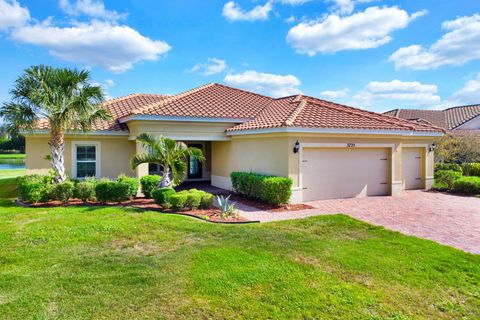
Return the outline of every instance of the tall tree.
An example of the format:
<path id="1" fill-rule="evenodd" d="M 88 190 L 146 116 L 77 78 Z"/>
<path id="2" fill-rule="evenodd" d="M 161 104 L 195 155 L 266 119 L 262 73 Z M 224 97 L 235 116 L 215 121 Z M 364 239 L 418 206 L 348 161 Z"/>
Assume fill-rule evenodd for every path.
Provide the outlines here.
<path id="1" fill-rule="evenodd" d="M 185 178 L 187 171 L 187 157 L 192 156 L 196 157 L 200 161 L 204 161 L 205 159 L 201 150 L 197 148 L 188 147 L 185 143 L 176 141 L 168 138 L 154 136 L 146 133 L 142 133 L 137 137 L 137 141 L 139 141 L 148 152 L 135 155 L 130 162 L 133 170 L 141 164 L 148 163 L 158 164 L 162 169 L 162 178 L 159 187 L 169 187 L 173 185 L 175 186 L 181 183 Z"/>
<path id="2" fill-rule="evenodd" d="M 31 131 L 37 126 L 40 120 L 47 122 L 50 130 L 50 138 L 49 143 L 52 169 L 56 172 L 56 182 L 63 182 L 66 178 L 64 158 L 65 140 L 65 132 L 70 131 L 90 131 L 96 121 L 111 119 L 108 111 L 102 108 L 100 104 L 105 99 L 101 87 L 90 83 L 90 75 L 88 70 L 82 70 L 63 68 L 57 68 L 41 65 L 28 68 L 16 81 L 14 87 L 11 91 L 12 101 L 3 105 L 0 109 L 0 115 L 5 120 L 10 132 Z"/>

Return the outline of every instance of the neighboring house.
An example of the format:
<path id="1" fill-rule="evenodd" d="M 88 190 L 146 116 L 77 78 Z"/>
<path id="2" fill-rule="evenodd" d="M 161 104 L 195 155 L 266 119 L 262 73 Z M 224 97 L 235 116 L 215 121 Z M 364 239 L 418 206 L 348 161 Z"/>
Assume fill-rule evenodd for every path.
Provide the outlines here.
<path id="1" fill-rule="evenodd" d="M 395 117 L 427 124 L 432 124 L 436 126 L 441 127 L 455 134 L 459 134 L 463 135 L 469 133 L 476 135 L 480 135 L 480 105 L 469 105 L 467 106 L 462 106 L 454 107 L 443 110 L 427 110 L 405 109 L 395 109 L 384 113 L 386 114 Z"/>
<path id="2" fill-rule="evenodd" d="M 142 165 L 133 172 L 130 168 L 130 160 L 135 153 L 143 152 L 141 145 L 135 141 L 137 134 L 144 132 L 165 136 L 201 148 L 206 156 L 206 161 L 200 164 L 196 159 L 188 159 L 188 180 L 205 180 L 218 187 L 231 189 L 230 173 L 234 171 L 244 171 L 291 177 L 294 182 L 291 202 L 296 203 L 311 200 L 348 197 L 398 194 L 405 189 L 421 189 L 430 188 L 433 182 L 433 161 L 432 142 L 443 133 L 443 129 L 427 124 L 409 121 L 358 109 L 302 95 L 297 95 L 276 99 L 218 84 L 210 84 L 172 96 L 145 94 L 134 94 L 105 102 L 104 106 L 111 111 L 114 121 L 96 123 L 93 133 L 84 134 L 70 132 L 66 138 L 66 169 L 72 177 L 98 176 L 115 177 L 121 172 L 139 177 L 152 173 L 159 173 L 155 165 Z M 48 152 L 48 124 L 40 121 L 37 131 L 26 135 L 26 165 L 29 173 L 48 170 L 50 163 L 44 159 Z"/>

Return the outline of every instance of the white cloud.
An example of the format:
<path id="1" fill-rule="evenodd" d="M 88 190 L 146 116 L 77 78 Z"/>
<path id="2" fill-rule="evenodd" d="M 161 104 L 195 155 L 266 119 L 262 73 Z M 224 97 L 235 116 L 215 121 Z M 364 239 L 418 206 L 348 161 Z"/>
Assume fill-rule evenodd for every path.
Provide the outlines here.
<path id="1" fill-rule="evenodd" d="M 61 9 L 69 15 L 74 16 L 85 15 L 94 18 L 100 18 L 113 21 L 126 17 L 126 14 L 120 14 L 115 11 L 111 11 L 106 9 L 103 1 L 99 0 L 76 0 L 73 4 L 68 0 L 60 0 L 59 3 Z"/>
<path id="2" fill-rule="evenodd" d="M 428 48 L 418 45 L 414 45 L 400 48 L 390 56 L 389 60 L 395 63 L 397 69 L 403 68 L 416 70 L 431 69 L 437 68 L 444 65 L 461 65 L 473 60 L 480 60 L 480 13 L 475 15 L 466 17 L 461 17 L 451 21 L 446 21 L 442 24 L 442 28 L 447 31 L 440 39 Z"/>
<path id="3" fill-rule="evenodd" d="M 250 70 L 242 73 L 227 75 L 224 80 L 225 83 L 245 89 L 277 97 L 287 96 L 301 93 L 299 87 L 301 83 L 299 79 L 292 75 L 278 75 L 258 72 L 256 71 Z"/>
<path id="4" fill-rule="evenodd" d="M 285 19 L 285 22 L 288 23 L 294 23 L 296 20 L 295 16 L 291 15 L 289 17 Z"/>
<path id="5" fill-rule="evenodd" d="M 142 35 L 137 31 L 127 26 L 120 26 L 107 23 L 95 22 L 68 27 L 54 27 L 48 20 L 42 23 L 14 29 L 12 33 L 12 38 L 18 41 L 47 48 L 51 55 L 66 61 L 100 67 L 116 73 L 120 73 L 132 68 L 135 63 L 145 60 L 156 60 L 172 48 L 162 40 L 153 40 Z"/>
<path id="6" fill-rule="evenodd" d="M 205 63 L 198 63 L 188 71 L 191 71 L 189 72 L 198 73 L 206 76 L 213 75 L 223 72 L 226 68 L 226 61 L 224 60 L 219 59 L 215 58 L 208 58 L 207 62 Z"/>
<path id="7" fill-rule="evenodd" d="M 405 82 L 398 80 L 394 80 L 389 82 L 383 82 L 375 81 L 371 82 L 361 91 L 354 97 L 361 104 L 368 106 L 384 106 L 392 109 L 398 107 L 421 106 L 434 106 L 440 104 L 441 99 L 437 94 L 438 89 L 436 85 L 428 84 L 423 84 L 417 81 Z"/>
<path id="8" fill-rule="evenodd" d="M 369 7 L 364 11 L 348 16 L 342 17 L 336 14 L 328 15 L 321 19 L 307 22 L 303 22 L 291 28 L 288 33 L 287 37 L 287 41 L 295 48 L 298 53 L 305 53 L 312 56 L 318 53 L 333 53 L 344 50 L 356 50 L 374 48 L 384 45 L 392 40 L 391 33 L 399 29 L 405 28 L 412 20 L 420 15 L 420 13 L 415 13 L 409 16 L 408 12 L 397 7 Z"/>
<path id="9" fill-rule="evenodd" d="M 30 18 L 29 10 L 26 8 L 20 6 L 16 0 L 0 0 L 0 31 L 8 29 L 12 27 L 19 27 L 25 25 Z"/>
<path id="10" fill-rule="evenodd" d="M 322 91 L 320 94 L 320 96 L 326 99 L 336 99 L 344 97 L 348 94 L 349 90 L 347 89 L 342 89 L 340 90 L 330 90 Z"/>
<path id="11" fill-rule="evenodd" d="M 473 104 L 480 104 L 480 74 L 477 74 L 475 78 L 467 82 L 464 87 L 457 91 L 453 93 L 451 97 L 447 100 L 446 104 L 450 106 L 468 105 Z"/>
<path id="12" fill-rule="evenodd" d="M 333 1 L 335 3 L 334 10 L 336 13 L 341 14 L 350 14 L 353 12 L 354 8 L 354 1 L 352 0 L 330 0 Z"/>
<path id="13" fill-rule="evenodd" d="M 114 80 L 110 79 L 105 79 L 104 81 L 104 85 L 106 88 L 110 88 L 114 86 L 115 86 L 115 84 Z"/>
<path id="14" fill-rule="evenodd" d="M 300 5 L 310 1 L 312 0 L 276 0 L 279 2 L 283 4 L 296 5 Z"/>
<path id="15" fill-rule="evenodd" d="M 238 4 L 233 1 L 229 1 L 224 5 L 223 10 L 223 16 L 229 20 L 236 21 L 248 21 L 263 20 L 267 20 L 272 9 L 272 4 L 269 0 L 263 5 L 258 5 L 249 11 L 243 10 Z"/>

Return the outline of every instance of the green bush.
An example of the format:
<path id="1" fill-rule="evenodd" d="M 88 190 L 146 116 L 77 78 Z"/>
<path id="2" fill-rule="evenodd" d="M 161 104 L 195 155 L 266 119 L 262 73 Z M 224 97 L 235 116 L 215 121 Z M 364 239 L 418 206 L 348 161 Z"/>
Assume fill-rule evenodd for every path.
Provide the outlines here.
<path id="1" fill-rule="evenodd" d="M 449 170 L 439 170 L 434 173 L 434 175 L 435 183 L 436 187 L 441 188 L 452 189 L 455 181 L 460 178 L 462 177 L 462 173 L 457 171 Z"/>
<path id="2" fill-rule="evenodd" d="M 480 176 L 480 163 L 463 163 L 462 165 L 462 169 L 465 176 Z"/>
<path id="3" fill-rule="evenodd" d="M 232 184 L 234 191 L 248 197 L 259 199 L 273 205 L 279 205 L 288 203 L 291 195 L 291 189 L 293 182 L 290 178 L 271 176 L 263 175 L 254 173 L 238 172 L 233 172 L 231 175 Z"/>
<path id="4" fill-rule="evenodd" d="M 120 182 L 125 183 L 129 185 L 129 196 L 132 198 L 136 196 L 138 191 L 139 185 L 138 179 L 134 177 L 128 177 L 124 174 L 122 174 L 117 177 L 117 182 Z"/>
<path id="5" fill-rule="evenodd" d="M 116 184 L 112 181 L 102 179 L 102 180 L 98 181 L 95 186 L 95 196 L 97 200 L 103 203 L 105 203 L 112 200 L 113 191 L 113 185 Z"/>
<path id="6" fill-rule="evenodd" d="M 129 183 L 116 181 L 118 182 L 113 182 L 113 184 L 110 188 L 110 199 L 111 201 L 120 203 L 124 201 L 129 200 L 131 197 L 131 186 Z"/>
<path id="7" fill-rule="evenodd" d="M 465 176 L 456 180 L 453 185 L 453 190 L 459 192 L 467 194 L 475 195 L 479 195 L 480 193 L 480 177 L 472 176 Z"/>
<path id="8" fill-rule="evenodd" d="M 214 200 L 215 199 L 214 195 L 206 192 L 201 195 L 201 202 L 200 207 L 204 209 L 208 209 L 214 206 Z"/>
<path id="9" fill-rule="evenodd" d="M 456 171 L 462 173 L 463 173 L 462 168 L 459 164 L 453 163 L 436 163 L 434 169 L 434 171 Z"/>
<path id="10" fill-rule="evenodd" d="M 195 209 L 199 207 L 201 203 L 202 196 L 202 192 L 196 191 L 189 191 L 187 195 L 187 197 L 186 206 L 190 208 Z"/>
<path id="11" fill-rule="evenodd" d="M 170 204 L 169 200 L 172 195 L 176 194 L 175 190 L 172 188 L 161 188 L 154 191 L 153 191 L 152 195 L 155 202 L 156 203 L 160 205 L 165 207 L 165 206 Z"/>
<path id="12" fill-rule="evenodd" d="M 141 187 L 142 191 L 146 198 L 151 198 L 152 196 L 153 191 L 156 190 L 156 189 L 159 184 L 161 180 L 161 177 L 157 175 L 146 175 L 148 176 L 143 176 L 140 180 Z"/>
<path id="13" fill-rule="evenodd" d="M 86 180 L 81 182 L 77 183 L 75 190 L 75 197 L 79 198 L 80 199 L 85 203 L 89 200 L 94 200 L 95 198 L 95 183 Z"/>
<path id="14" fill-rule="evenodd" d="M 171 205 L 174 210 L 180 210 L 184 208 L 185 207 L 188 195 L 188 193 L 183 193 L 181 192 L 170 196 L 170 198 L 169 200 Z"/>
<path id="15" fill-rule="evenodd" d="M 28 175 L 18 178 L 18 184 L 19 188 L 20 196 L 23 200 L 33 203 L 43 202 L 47 202 L 52 199 L 53 191 L 53 180 L 51 176 L 47 175 L 39 175 L 36 174 L 32 175 Z"/>
<path id="16" fill-rule="evenodd" d="M 53 189 L 54 195 L 56 199 L 65 203 L 68 202 L 69 199 L 73 197 L 75 188 L 74 183 L 71 181 L 64 181 L 66 182 L 59 183 L 55 185 Z"/>

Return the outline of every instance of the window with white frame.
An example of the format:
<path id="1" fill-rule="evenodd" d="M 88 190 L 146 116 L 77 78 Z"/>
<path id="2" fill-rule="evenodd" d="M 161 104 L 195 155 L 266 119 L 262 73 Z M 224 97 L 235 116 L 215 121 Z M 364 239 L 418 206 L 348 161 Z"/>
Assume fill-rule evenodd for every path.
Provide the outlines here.
<path id="1" fill-rule="evenodd" d="M 73 155 L 72 159 L 73 165 L 73 175 L 77 178 L 95 177 L 99 176 L 98 168 L 99 166 L 99 144 L 90 143 L 74 143 L 72 147 Z"/>

